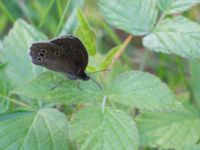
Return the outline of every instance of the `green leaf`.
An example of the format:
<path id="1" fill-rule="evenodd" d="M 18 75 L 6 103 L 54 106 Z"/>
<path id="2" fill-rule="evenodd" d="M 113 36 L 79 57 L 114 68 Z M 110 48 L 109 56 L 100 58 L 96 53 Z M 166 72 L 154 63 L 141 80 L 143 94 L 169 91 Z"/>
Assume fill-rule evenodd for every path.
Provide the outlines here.
<path id="1" fill-rule="evenodd" d="M 141 109 L 144 109 L 154 111 L 177 111 L 182 109 L 182 105 L 177 101 L 174 95 L 170 89 L 168 88 L 166 84 L 162 82 L 155 76 L 148 73 L 137 71 L 129 71 L 118 76 L 113 82 L 108 95 L 108 100 L 124 105 L 137 107 Z"/>
<path id="2" fill-rule="evenodd" d="M 187 145 L 196 143 L 200 137 L 200 125 L 199 127 L 200 121 L 200 115 L 198 111 L 193 106 L 189 106 L 186 112 L 177 112 L 165 113 L 161 112 L 157 113 L 150 113 L 152 112 L 142 113 L 142 114 L 137 120 L 138 125 L 141 139 L 141 144 L 144 145 L 148 145 L 152 147 L 164 148 L 169 149 L 175 149 L 180 148 Z"/>
<path id="3" fill-rule="evenodd" d="M 156 6 L 156 0 L 127 0 L 126 2 L 123 0 L 100 0 L 100 8 L 107 22 L 117 28 L 121 29 L 134 35 L 143 35 L 149 33 L 152 29 L 156 21 L 157 16 L 158 12 Z"/>
<path id="4" fill-rule="evenodd" d="M 70 131 L 71 131 L 70 137 L 74 140 L 78 141 L 81 150 L 95 150 L 93 149 L 110 150 L 112 149 L 117 150 L 132 150 L 137 149 L 138 145 L 138 135 L 135 123 L 134 122 L 131 117 L 130 117 L 125 113 L 121 111 L 105 107 L 104 113 L 101 108 L 92 106 L 83 109 L 78 112 L 72 119 L 72 123 Z"/>
<path id="5" fill-rule="evenodd" d="M 60 112 L 54 109 L 42 109 L 37 112 L 30 112 L 20 111 L 11 113 L 3 114 L 0 115 L 0 138 L 1 136 L 0 145 L 0 149 L 5 150 L 5 149 L 10 150 L 19 150 L 17 149 L 30 150 L 64 150 L 68 149 L 68 123 L 65 116 Z"/>
<path id="6" fill-rule="evenodd" d="M 76 31 L 75 32 L 75 33 L 83 42 L 87 50 L 90 55 L 95 55 L 96 53 L 96 36 L 94 32 L 90 26 L 86 18 L 80 8 L 78 10 L 77 8 L 77 13 L 79 24 L 79 25 Z"/>
<path id="7" fill-rule="evenodd" d="M 0 81 L 0 113 L 7 111 L 9 107 L 9 103 L 10 104 L 6 97 L 9 95 L 9 92 L 11 88 L 9 81 L 5 73 L 6 65 L 4 64 L 0 64 L 0 78 L 1 76 Z"/>
<path id="8" fill-rule="evenodd" d="M 195 145 L 191 145 L 185 146 L 177 150 L 200 150 L 200 145 L 199 144 L 197 145 L 193 144 Z"/>
<path id="9" fill-rule="evenodd" d="M 109 66 L 112 62 L 115 55 L 118 51 L 119 49 L 120 51 L 121 46 L 122 45 L 115 47 L 110 50 L 109 51 L 106 55 L 102 62 L 100 66 L 101 69 L 105 69 L 109 67 Z"/>
<path id="10" fill-rule="evenodd" d="M 182 16 L 178 16 L 171 19 L 166 19 L 159 24 L 155 29 L 153 33 L 143 38 L 143 45 L 150 50 L 158 52 L 161 52 L 171 54 L 173 53 L 184 57 L 195 58 L 200 58 L 200 42 L 199 44 L 200 36 L 200 27 L 197 23 L 193 22 Z"/>
<path id="11" fill-rule="evenodd" d="M 193 6 L 199 3 L 200 3 L 200 0 L 157 0 L 157 3 L 160 9 L 166 14 L 179 13 L 187 10 Z"/>
<path id="12" fill-rule="evenodd" d="M 10 31 L 8 35 L 4 38 L 3 43 L 3 52 L 2 50 L 4 60 L 7 64 L 6 73 L 8 77 L 12 82 L 13 86 L 18 86 L 23 84 L 30 80 L 36 76 L 41 72 L 41 68 L 40 68 L 35 65 L 33 65 L 30 59 L 29 53 L 29 49 L 31 45 L 33 42 L 43 40 L 47 38 L 44 35 L 22 20 L 18 20 L 14 25 L 14 26 Z"/>
<path id="13" fill-rule="evenodd" d="M 57 73 L 54 74 L 50 72 L 45 72 L 39 76 L 23 86 L 19 88 L 12 91 L 12 93 L 14 93 L 18 95 L 22 95 L 27 97 L 34 98 L 40 100 L 50 101 L 57 102 L 64 102 L 68 104 L 69 104 L 81 101 L 95 101 L 98 99 L 102 100 L 103 98 L 103 92 L 92 80 L 88 81 L 80 81 L 79 88 L 76 81 L 73 81 L 66 79 L 66 77 Z"/>
<path id="14" fill-rule="evenodd" d="M 191 86 L 193 97 L 197 105 L 200 107 L 200 90 L 199 92 L 200 86 L 200 79 L 199 81 L 200 73 L 200 62 L 196 60 L 193 60 L 189 62 L 190 66 L 191 83 Z"/>

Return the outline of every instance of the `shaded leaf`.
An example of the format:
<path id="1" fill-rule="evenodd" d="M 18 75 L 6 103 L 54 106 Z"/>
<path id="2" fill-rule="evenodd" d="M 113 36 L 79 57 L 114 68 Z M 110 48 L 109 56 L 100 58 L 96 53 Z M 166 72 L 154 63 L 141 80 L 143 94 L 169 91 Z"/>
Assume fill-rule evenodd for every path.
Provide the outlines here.
<path id="1" fill-rule="evenodd" d="M 19 95 L 23 95 L 31 98 L 35 98 L 35 99 L 48 101 L 59 102 L 72 103 L 82 101 L 96 101 L 96 99 L 100 99 L 100 101 L 103 97 L 103 92 L 95 83 L 90 80 L 91 81 L 80 81 L 79 88 L 76 81 L 73 81 L 69 80 L 64 76 L 57 73 L 54 74 L 50 72 L 45 72 L 30 82 L 19 88 L 11 92 Z"/>
<path id="2" fill-rule="evenodd" d="M 93 149 L 110 150 L 112 149 L 117 150 L 132 150 L 137 149 L 138 145 L 138 135 L 135 123 L 134 122 L 127 114 L 121 111 L 112 109 L 106 107 L 103 113 L 101 107 L 95 107 L 91 106 L 83 109 L 78 112 L 72 119 L 72 123 L 70 131 L 71 131 L 71 138 L 78 141 L 82 150 L 95 150 Z"/>
<path id="3" fill-rule="evenodd" d="M 76 31 L 75 32 L 75 33 L 83 42 L 87 50 L 90 55 L 95 55 L 96 53 L 96 36 L 94 32 L 90 26 L 86 18 L 80 8 L 78 10 L 77 8 L 77 13 L 79 24 L 79 25 Z"/>
<path id="4" fill-rule="evenodd" d="M 199 58 L 200 56 L 200 42 L 199 44 L 200 36 L 200 27 L 197 23 L 193 22 L 186 18 L 182 16 L 177 16 L 179 17 L 174 17 L 171 19 L 166 19 L 159 24 L 155 29 L 152 34 L 151 34 L 147 36 L 143 39 L 143 45 L 150 50 L 160 52 L 171 54 L 172 53 L 185 57 L 194 58 Z"/>
<path id="5" fill-rule="evenodd" d="M 127 0 L 126 2 L 123 0 L 101 0 L 100 3 L 100 8 L 108 23 L 116 27 L 117 28 L 121 29 L 134 35 L 143 35 L 150 32 L 154 25 L 157 17 L 158 12 L 156 6 L 156 0 Z"/>
<path id="6" fill-rule="evenodd" d="M 144 145 L 148 145 L 152 147 L 156 147 L 170 149 L 175 149 L 180 148 L 187 145 L 196 143 L 200 137 L 200 125 L 199 127 L 200 121 L 200 115 L 198 111 L 194 107 L 190 106 L 191 107 L 188 107 L 186 112 L 181 112 L 161 113 L 163 112 L 157 113 L 150 113 L 152 112 L 143 113 L 137 120 L 138 125 L 141 139 L 141 143 Z"/>
<path id="7" fill-rule="evenodd" d="M 19 150 L 17 149 L 32 150 L 50 150 L 48 149 L 55 150 L 64 150 L 68 149 L 68 142 L 67 138 L 68 134 L 68 123 L 65 116 L 60 112 L 54 109 L 42 109 L 37 112 L 22 112 L 22 111 L 4 114 L 0 115 L 0 138 L 1 136 L 0 144 L 0 149 Z"/>

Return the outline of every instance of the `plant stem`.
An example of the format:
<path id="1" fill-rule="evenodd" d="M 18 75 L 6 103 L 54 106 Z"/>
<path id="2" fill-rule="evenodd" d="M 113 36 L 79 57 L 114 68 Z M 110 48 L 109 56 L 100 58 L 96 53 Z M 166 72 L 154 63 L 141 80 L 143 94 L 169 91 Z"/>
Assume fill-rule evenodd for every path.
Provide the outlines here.
<path id="1" fill-rule="evenodd" d="M 71 2 L 71 0 L 68 0 L 68 1 L 65 7 L 63 14 L 61 18 L 58 26 L 54 35 L 54 36 L 58 35 L 59 32 L 61 28 L 64 21 L 64 19 L 66 15 L 67 11 L 69 7 L 69 5 Z"/>
<path id="2" fill-rule="evenodd" d="M 116 62 L 121 56 L 122 54 L 125 50 L 128 45 L 131 41 L 133 37 L 131 36 L 133 35 L 129 35 L 124 42 L 122 46 L 119 50 L 115 55 L 113 58 L 113 60 L 109 67 L 107 68 L 111 69 Z"/>

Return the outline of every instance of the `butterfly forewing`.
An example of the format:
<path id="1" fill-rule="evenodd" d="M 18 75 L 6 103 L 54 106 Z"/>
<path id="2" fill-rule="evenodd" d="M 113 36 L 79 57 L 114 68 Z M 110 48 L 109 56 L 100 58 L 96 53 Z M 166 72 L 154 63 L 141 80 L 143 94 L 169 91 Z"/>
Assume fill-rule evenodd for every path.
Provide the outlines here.
<path id="1" fill-rule="evenodd" d="M 34 64 L 42 66 L 47 68 L 51 70 L 61 72 L 70 75 L 74 75 L 78 68 L 76 66 L 73 62 L 70 56 L 69 56 L 61 49 L 56 45 L 51 43 L 47 43 L 43 42 L 44 43 L 34 43 L 31 47 L 30 56 L 31 54 L 32 61 Z"/>
<path id="2" fill-rule="evenodd" d="M 65 51 L 65 52 L 69 57 L 73 58 L 72 60 L 78 69 L 77 70 L 76 74 L 79 76 L 81 76 L 84 72 L 87 66 L 88 62 L 88 55 L 86 50 L 84 46 L 81 41 L 77 38 L 73 36 L 64 36 L 59 38 L 51 40 L 50 43 L 56 44 L 58 46 Z"/>

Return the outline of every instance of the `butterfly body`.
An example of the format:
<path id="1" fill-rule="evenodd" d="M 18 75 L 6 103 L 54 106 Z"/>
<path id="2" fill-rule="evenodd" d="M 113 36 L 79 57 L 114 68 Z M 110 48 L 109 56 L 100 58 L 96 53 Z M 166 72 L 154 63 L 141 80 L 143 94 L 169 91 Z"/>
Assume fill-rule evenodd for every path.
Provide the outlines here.
<path id="1" fill-rule="evenodd" d="M 41 42 L 33 43 L 30 49 L 30 55 L 32 59 L 32 62 L 37 65 L 42 66 L 48 69 L 66 74 L 69 79 L 73 80 L 80 79 L 85 80 L 89 80 L 90 78 L 85 72 L 88 62 L 88 55 L 86 50 L 84 46 L 81 41 L 77 38 L 73 36 L 62 36 L 62 37 L 48 41 L 49 42 Z"/>

